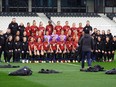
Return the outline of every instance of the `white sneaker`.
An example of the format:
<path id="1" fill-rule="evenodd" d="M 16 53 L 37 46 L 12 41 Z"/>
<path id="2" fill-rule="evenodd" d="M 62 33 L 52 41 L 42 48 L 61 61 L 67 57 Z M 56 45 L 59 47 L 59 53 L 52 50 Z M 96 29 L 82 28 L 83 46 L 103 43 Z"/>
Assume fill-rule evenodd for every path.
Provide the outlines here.
<path id="1" fill-rule="evenodd" d="M 22 63 L 25 63 L 25 60 L 22 60 Z"/>
<path id="2" fill-rule="evenodd" d="M 29 63 L 28 59 L 27 61 L 26 59 L 26 63 Z"/>
<path id="3" fill-rule="evenodd" d="M 78 63 L 77 59 L 76 62 L 77 63 Z"/>

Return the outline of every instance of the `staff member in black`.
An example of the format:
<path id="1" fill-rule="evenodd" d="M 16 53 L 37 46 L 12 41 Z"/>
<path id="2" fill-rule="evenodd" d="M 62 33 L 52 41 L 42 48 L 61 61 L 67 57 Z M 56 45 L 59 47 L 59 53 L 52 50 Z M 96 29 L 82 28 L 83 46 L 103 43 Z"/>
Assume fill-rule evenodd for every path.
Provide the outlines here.
<path id="1" fill-rule="evenodd" d="M 97 41 L 96 44 L 95 48 L 96 60 L 98 62 L 102 61 L 102 50 L 103 42 L 101 41 L 101 37 L 99 36 Z"/>
<path id="2" fill-rule="evenodd" d="M 104 43 L 106 39 L 106 37 L 105 30 L 102 30 L 101 39 Z"/>
<path id="3" fill-rule="evenodd" d="M 106 36 L 110 38 L 109 39 L 111 42 L 113 38 L 113 36 L 111 32 L 109 28 L 107 31 L 107 32 Z"/>
<path id="4" fill-rule="evenodd" d="M 91 21 L 87 20 L 86 25 L 83 29 L 84 33 L 88 32 L 89 30 L 89 34 L 92 34 L 92 27 L 90 26 L 90 22 Z"/>
<path id="5" fill-rule="evenodd" d="M 113 62 L 114 60 L 114 56 L 116 48 L 116 37 L 114 36 L 112 41 L 111 44 L 111 58 Z"/>
<path id="6" fill-rule="evenodd" d="M 3 51 L 4 45 L 4 38 L 3 33 L 0 29 L 0 63 L 1 61 L 1 56 Z"/>
<path id="7" fill-rule="evenodd" d="M 29 56 L 28 45 L 27 38 L 25 37 L 23 37 L 23 42 L 21 44 L 21 53 L 22 63 L 23 63 L 27 62 L 28 64 L 28 54 Z"/>
<path id="8" fill-rule="evenodd" d="M 13 38 L 14 40 L 16 36 L 20 36 L 18 37 L 21 38 L 20 33 L 20 31 L 18 31 L 17 30 L 16 35 L 12 35 L 14 36 Z"/>
<path id="9" fill-rule="evenodd" d="M 105 57 L 104 55 L 104 60 L 105 62 L 107 57 L 107 59 L 108 63 L 111 57 L 111 43 L 109 37 L 106 37 L 106 40 L 103 46 L 104 46 L 104 51 Z"/>
<path id="10" fill-rule="evenodd" d="M 24 31 L 22 36 L 20 36 L 20 40 L 22 43 L 23 40 L 23 36 L 24 38 L 25 36 L 28 41 L 28 37 L 26 31 Z"/>
<path id="11" fill-rule="evenodd" d="M 21 24 L 18 26 L 18 31 L 20 32 L 20 36 L 23 36 L 23 33 L 25 28 L 23 23 L 19 23 Z"/>
<path id="12" fill-rule="evenodd" d="M 18 29 L 18 24 L 16 22 L 16 18 L 13 18 L 11 22 L 8 27 L 10 30 L 11 28 L 11 33 L 13 36 L 17 34 L 16 33 Z"/>
<path id="13" fill-rule="evenodd" d="M 13 36 L 11 34 L 11 30 L 9 29 L 7 29 L 6 33 L 4 35 L 4 46 L 5 46 L 6 40 L 7 40 L 9 36 Z M 5 47 L 4 48 L 4 59 L 6 63 L 7 61 L 6 54 Z"/>
<path id="14" fill-rule="evenodd" d="M 12 42 L 13 38 L 12 36 L 9 36 L 6 41 L 5 46 L 6 58 L 7 60 L 5 61 L 9 63 L 12 57 L 13 53 L 13 40 Z"/>
<path id="15" fill-rule="evenodd" d="M 21 44 L 19 36 L 16 36 L 14 41 L 13 48 L 14 49 L 13 52 L 14 50 L 13 62 L 20 62 L 20 56 L 21 48 Z"/>

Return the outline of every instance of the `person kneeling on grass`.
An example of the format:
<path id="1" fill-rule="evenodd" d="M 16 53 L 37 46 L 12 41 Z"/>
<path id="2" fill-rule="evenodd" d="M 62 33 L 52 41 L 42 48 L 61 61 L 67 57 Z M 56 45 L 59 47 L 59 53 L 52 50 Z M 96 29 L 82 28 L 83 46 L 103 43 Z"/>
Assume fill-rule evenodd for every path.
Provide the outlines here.
<path id="1" fill-rule="evenodd" d="M 79 43 L 81 45 L 82 55 L 81 53 L 82 57 L 82 63 L 81 68 L 83 68 L 79 70 L 84 70 L 84 65 L 85 57 L 87 57 L 88 65 L 90 68 L 91 64 L 91 53 L 94 47 L 94 43 L 93 38 L 89 35 L 89 31 L 86 31 L 84 35 L 80 40 Z"/>

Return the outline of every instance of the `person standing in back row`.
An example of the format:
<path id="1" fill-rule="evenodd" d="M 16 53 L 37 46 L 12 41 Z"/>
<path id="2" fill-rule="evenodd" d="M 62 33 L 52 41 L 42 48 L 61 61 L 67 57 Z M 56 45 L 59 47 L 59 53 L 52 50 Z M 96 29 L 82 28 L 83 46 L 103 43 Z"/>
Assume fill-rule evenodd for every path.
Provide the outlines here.
<path id="1" fill-rule="evenodd" d="M 11 31 L 11 33 L 13 36 L 17 34 L 16 33 L 18 29 L 18 24 L 16 22 L 16 18 L 13 18 L 11 22 L 8 27 Z"/>
<path id="2" fill-rule="evenodd" d="M 87 20 L 86 25 L 83 29 L 84 33 L 88 32 L 89 31 L 90 36 L 92 33 L 92 27 L 90 26 L 90 22 L 91 21 Z"/>
<path id="3" fill-rule="evenodd" d="M 92 37 L 91 37 L 89 33 L 91 32 L 88 30 L 87 29 L 85 33 L 84 31 L 84 34 L 80 40 L 79 43 L 81 47 L 82 55 L 81 53 L 82 57 L 82 63 L 80 71 L 81 69 L 83 72 L 84 68 L 84 62 L 87 56 L 88 67 L 89 66 L 90 68 L 91 64 L 91 53 L 93 52 L 94 46 L 94 41 Z"/>

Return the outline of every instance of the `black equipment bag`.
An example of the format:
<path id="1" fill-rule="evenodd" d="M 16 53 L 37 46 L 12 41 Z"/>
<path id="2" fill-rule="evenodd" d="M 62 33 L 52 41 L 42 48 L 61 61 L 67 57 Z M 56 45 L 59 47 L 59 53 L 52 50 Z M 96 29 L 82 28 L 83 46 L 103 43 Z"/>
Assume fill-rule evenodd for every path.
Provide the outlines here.
<path id="1" fill-rule="evenodd" d="M 105 74 L 114 74 L 112 75 L 116 74 L 116 68 L 113 68 L 113 69 L 106 71 Z"/>
<path id="2" fill-rule="evenodd" d="M 31 69 L 25 66 L 26 67 L 24 67 L 13 72 L 11 72 L 10 71 L 9 76 L 27 76 L 32 75 L 32 73 Z"/>

